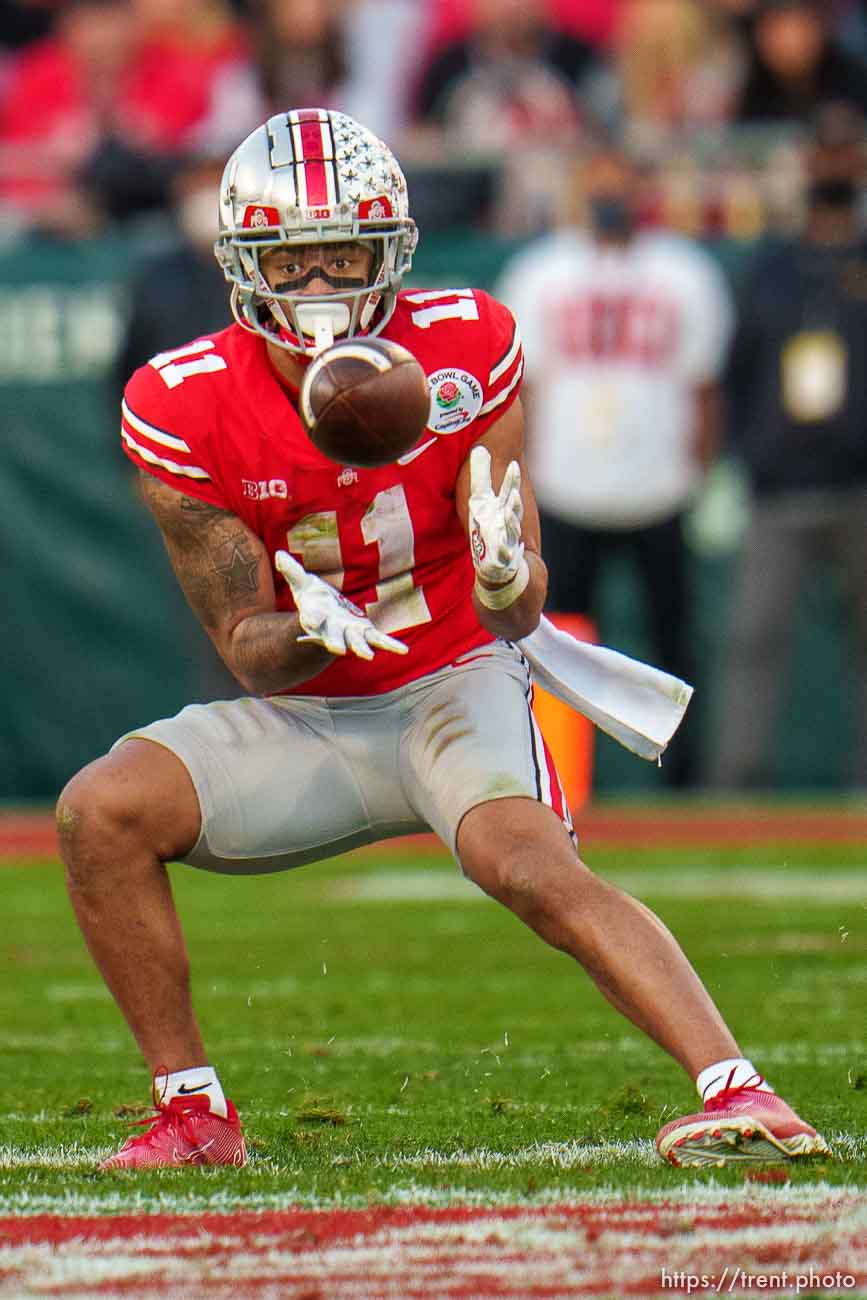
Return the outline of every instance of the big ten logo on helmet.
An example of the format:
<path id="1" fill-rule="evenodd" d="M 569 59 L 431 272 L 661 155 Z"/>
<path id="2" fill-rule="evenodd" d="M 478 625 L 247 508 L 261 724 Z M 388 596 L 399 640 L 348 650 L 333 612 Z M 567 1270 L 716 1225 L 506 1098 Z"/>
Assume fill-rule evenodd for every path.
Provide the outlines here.
<path id="1" fill-rule="evenodd" d="M 481 383 L 473 374 L 460 369 L 441 369 L 427 376 L 431 394 L 431 408 L 428 427 L 440 434 L 450 434 L 466 426 L 476 418 L 482 406 L 483 394 Z"/>
<path id="2" fill-rule="evenodd" d="M 264 500 L 269 498 L 286 500 L 289 496 L 287 482 L 281 479 L 275 479 L 256 481 L 242 478 L 242 493 L 245 498 L 256 500 Z"/>

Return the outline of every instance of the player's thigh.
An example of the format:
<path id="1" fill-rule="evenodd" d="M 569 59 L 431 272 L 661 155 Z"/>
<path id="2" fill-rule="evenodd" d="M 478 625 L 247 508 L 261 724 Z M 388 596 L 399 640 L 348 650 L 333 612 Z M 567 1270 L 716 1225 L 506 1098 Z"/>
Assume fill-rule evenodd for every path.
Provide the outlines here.
<path id="1" fill-rule="evenodd" d="M 81 770 L 67 785 L 58 800 L 57 823 L 64 854 L 70 860 L 80 852 L 90 854 L 103 848 L 116 855 L 139 847 L 149 849 L 164 861 L 180 856 L 191 849 L 199 837 L 201 820 L 198 796 L 185 766 L 173 752 L 143 739 L 131 739 Z"/>
<path id="2" fill-rule="evenodd" d="M 199 868 L 233 874 L 246 874 L 275 871 L 321 859 L 372 839 L 368 814 L 351 768 L 336 742 L 326 705 L 313 700 L 291 700 L 277 704 L 261 699 L 244 698 L 187 707 L 174 717 L 158 721 L 133 734 L 165 747 L 181 761 L 194 788 L 201 813 L 199 836 L 178 859 Z M 129 742 L 124 737 L 117 752 Z"/>
<path id="3" fill-rule="evenodd" d="M 512 799 L 531 800 L 552 809 L 570 837 L 573 827 L 559 777 L 532 712 L 529 667 L 518 650 L 500 641 L 471 652 L 448 671 L 417 690 L 411 699 L 408 724 L 401 739 L 401 769 L 409 802 L 451 849 L 460 862 L 457 832 L 465 815 L 478 805 Z"/>

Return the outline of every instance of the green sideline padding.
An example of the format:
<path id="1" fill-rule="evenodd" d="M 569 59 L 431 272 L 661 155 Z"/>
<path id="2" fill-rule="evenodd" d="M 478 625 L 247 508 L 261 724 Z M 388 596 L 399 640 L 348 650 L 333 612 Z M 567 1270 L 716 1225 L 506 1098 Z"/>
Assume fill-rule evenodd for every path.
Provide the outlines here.
<path id="1" fill-rule="evenodd" d="M 124 331 L 128 283 L 148 250 L 143 241 L 110 238 L 84 243 L 27 242 L 3 247 L 0 258 L 0 545 L 7 577 L 0 664 L 4 686 L 0 746 L 0 799 L 52 798 L 70 774 L 105 750 L 124 730 L 176 711 L 183 703 L 221 693 L 209 644 L 184 606 L 153 526 L 135 496 L 134 477 L 119 449 L 113 363 Z M 828 787 L 840 783 L 847 741 L 843 704 L 816 700 L 808 688 L 813 676 L 839 682 L 845 670 L 840 642 L 833 632 L 829 597 L 812 602 L 797 660 L 795 696 L 780 737 L 779 771 L 782 785 Z M 514 246 L 482 233 L 423 238 L 414 275 L 415 283 L 491 285 Z M 701 670 L 696 705 L 710 726 L 717 647 L 723 635 L 731 560 L 695 560 Z M 603 593 L 605 639 L 630 653 L 648 655 L 628 574 L 613 573 Z M 597 750 L 596 789 L 658 789 L 659 774 L 602 739 Z"/>

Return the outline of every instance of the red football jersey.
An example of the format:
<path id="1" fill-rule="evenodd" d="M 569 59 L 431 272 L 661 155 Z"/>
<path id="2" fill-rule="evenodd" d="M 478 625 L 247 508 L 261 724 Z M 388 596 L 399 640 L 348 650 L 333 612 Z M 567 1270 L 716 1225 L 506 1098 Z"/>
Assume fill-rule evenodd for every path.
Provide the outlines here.
<path id="1" fill-rule="evenodd" d="M 455 508 L 455 480 L 474 442 L 497 421 L 517 397 L 523 372 L 522 348 L 514 320 L 507 309 L 480 290 L 404 290 L 382 336 L 403 344 L 416 356 L 428 377 L 431 393 L 430 422 L 413 449 L 394 464 L 374 469 L 353 469 L 335 464 L 316 449 L 305 433 L 293 401 L 269 361 L 265 340 L 236 326 L 153 358 L 130 378 L 123 405 L 122 439 L 125 452 L 137 465 L 182 492 L 236 513 L 262 540 L 271 557 L 282 547 L 365 610 L 378 627 L 409 645 L 406 657 L 380 651 L 368 662 L 349 653 L 288 694 L 359 697 L 387 692 L 451 663 L 459 655 L 494 638 L 479 623 L 472 604 L 473 568 L 467 539 Z M 274 570 L 278 610 L 294 609 L 289 586 Z"/>

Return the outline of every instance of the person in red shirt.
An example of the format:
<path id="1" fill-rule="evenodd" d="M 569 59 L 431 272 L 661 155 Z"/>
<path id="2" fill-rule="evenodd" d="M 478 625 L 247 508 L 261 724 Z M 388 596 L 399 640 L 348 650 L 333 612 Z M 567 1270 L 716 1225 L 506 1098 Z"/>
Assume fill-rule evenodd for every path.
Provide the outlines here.
<path id="1" fill-rule="evenodd" d="M 105 1169 L 187 1164 L 244 1164 L 246 1153 L 240 1123 L 205 1050 L 191 1004 L 187 956 L 164 864 L 174 859 L 205 870 L 246 874 L 284 869 L 404 832 L 433 828 L 449 846 L 467 877 L 586 968 L 608 1000 L 670 1053 L 697 1082 L 706 1110 L 667 1125 L 658 1136 L 659 1154 L 680 1165 L 799 1157 L 828 1147 L 768 1086 L 745 1058 L 673 937 L 645 907 L 589 871 L 580 860 L 560 783 L 531 711 L 532 684 L 521 644 L 539 624 L 546 588 L 536 505 L 524 464 L 520 338 L 508 309 L 475 289 L 401 290 L 416 241 L 402 171 L 385 144 L 344 114 L 309 108 L 276 115 L 239 145 L 223 174 L 217 256 L 231 285 L 235 325 L 159 354 L 132 376 L 125 391 L 122 437 L 187 599 L 249 696 L 192 707 L 129 734 L 69 782 L 58 803 L 58 825 L 73 907 L 92 954 L 153 1071 L 158 1112 L 151 1126 L 101 1165 Z M 336 338 L 376 335 L 407 345 L 428 373 L 432 414 L 416 444 L 395 463 L 371 470 L 334 464 L 312 447 L 298 415 L 299 390 L 310 358 Z"/>
<path id="2" fill-rule="evenodd" d="M 60 8 L 54 33 L 23 51 L 13 65 L 0 112 L 0 202 L 24 222 L 86 234 L 87 200 L 78 179 L 82 170 L 109 139 L 128 154 L 131 172 L 142 169 L 141 155 L 175 155 L 211 144 L 214 134 L 226 134 L 217 103 L 231 73 L 245 65 L 247 47 L 243 32 L 223 5 L 199 0 L 180 9 L 161 0 L 74 0 Z"/>
<path id="3" fill-rule="evenodd" d="M 129 140 L 144 149 L 171 152 L 213 144 L 210 126 L 222 116 L 218 100 L 226 87 L 226 78 L 241 69 L 248 70 L 250 51 L 246 33 L 233 16 L 225 0 L 197 0 L 179 7 L 175 0 L 130 0 L 129 6 L 135 16 L 141 39 L 123 91 L 122 113 Z M 246 119 L 236 124 L 234 132 L 223 125 L 218 129 L 234 143 L 247 125 Z"/>
<path id="4" fill-rule="evenodd" d="M 135 21 L 129 8 L 115 0 L 74 0 L 58 13 L 55 32 L 22 51 L 13 63 L 0 108 L 0 202 L 24 221 L 35 220 L 52 227 L 75 226 L 84 217 L 73 179 L 112 119 L 136 40 Z"/>

